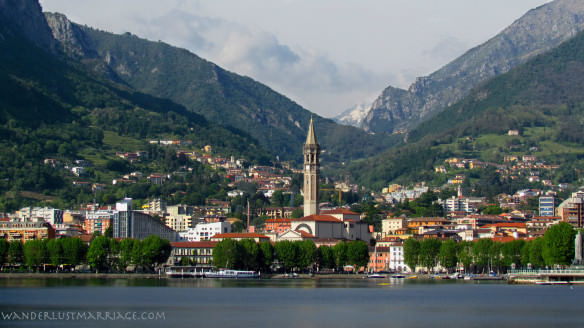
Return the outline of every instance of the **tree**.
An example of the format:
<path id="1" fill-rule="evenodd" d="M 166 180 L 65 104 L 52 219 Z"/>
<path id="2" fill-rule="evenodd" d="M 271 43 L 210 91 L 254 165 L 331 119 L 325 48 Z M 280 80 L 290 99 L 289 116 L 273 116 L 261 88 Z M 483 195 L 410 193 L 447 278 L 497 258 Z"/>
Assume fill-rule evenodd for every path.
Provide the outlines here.
<path id="1" fill-rule="evenodd" d="M 14 240 L 9 243 L 8 256 L 8 260 L 11 265 L 15 265 L 23 262 L 23 245 L 21 241 L 18 240 Z"/>
<path id="2" fill-rule="evenodd" d="M 441 244 L 440 249 L 439 255 L 439 259 L 441 266 L 445 268 L 450 272 L 455 271 L 452 269 L 455 269 L 457 264 L 457 246 L 453 239 L 448 239 Z"/>
<path id="3" fill-rule="evenodd" d="M 2 267 L 6 262 L 8 257 L 9 245 L 8 241 L 5 241 L 7 240 L 3 238 L 1 239 L 0 240 L 0 267 Z"/>
<path id="4" fill-rule="evenodd" d="M 465 241 L 461 241 L 457 246 L 457 257 L 459 262 L 463 265 L 465 272 L 468 272 L 473 261 L 473 246 L 472 242 Z"/>
<path id="5" fill-rule="evenodd" d="M 260 270 L 266 271 L 269 270 L 274 259 L 274 249 L 271 243 L 267 241 L 262 241 L 259 246 L 261 254 L 260 259 L 261 259 L 260 266 Z"/>
<path id="6" fill-rule="evenodd" d="M 493 243 L 491 239 L 483 238 L 475 242 L 473 246 L 473 252 L 476 265 L 481 269 L 483 273 L 489 268 L 491 258 L 490 257 L 490 252 L 492 243 Z"/>
<path id="7" fill-rule="evenodd" d="M 355 270 L 357 270 L 361 267 L 366 267 L 369 261 L 369 249 L 367 243 L 363 241 L 352 241 L 347 244 L 347 261 L 355 267 Z"/>
<path id="8" fill-rule="evenodd" d="M 61 239 L 49 239 L 51 240 L 47 241 L 46 246 L 47 251 L 50 262 L 53 266 L 58 266 L 62 264 L 64 259 L 62 246 L 61 243 Z"/>
<path id="9" fill-rule="evenodd" d="M 341 241 L 332 247 L 332 248 L 334 255 L 335 260 L 335 264 L 337 268 L 341 269 L 348 263 L 347 252 L 347 243 L 343 241 Z"/>
<path id="10" fill-rule="evenodd" d="M 423 266 L 427 268 L 428 272 L 433 271 L 435 266 L 437 265 L 438 257 L 440 253 L 441 243 L 440 239 L 432 238 L 428 238 L 430 239 L 425 239 L 420 242 L 420 262 Z"/>
<path id="11" fill-rule="evenodd" d="M 60 239 L 63 255 L 63 263 L 69 264 L 74 266 L 82 263 L 85 259 L 88 251 L 88 247 L 81 239 L 77 238 L 64 238 Z"/>
<path id="12" fill-rule="evenodd" d="M 311 240 L 307 240 L 309 239 L 298 242 L 299 252 L 299 261 L 298 265 L 302 270 L 307 268 L 311 271 L 314 264 L 316 263 L 318 254 L 316 244 Z"/>
<path id="13" fill-rule="evenodd" d="M 169 256 L 172 248 L 170 244 L 167 239 L 162 239 L 156 235 L 150 235 L 143 240 L 141 249 L 143 262 L 142 263 L 144 266 L 151 270 L 163 263 L 167 260 Z"/>
<path id="14" fill-rule="evenodd" d="M 125 271 L 127 267 L 131 264 L 132 264 L 132 253 L 134 246 L 135 241 L 132 239 L 127 238 L 122 240 L 121 239 L 120 246 L 119 264 L 121 271 Z"/>
<path id="15" fill-rule="evenodd" d="M 297 244 L 287 240 L 283 240 L 285 241 L 280 241 L 275 243 L 274 248 L 276 257 L 280 262 L 283 266 L 285 272 L 293 269 L 298 266 L 298 253 L 299 253 Z"/>
<path id="16" fill-rule="evenodd" d="M 317 261 L 319 268 L 326 268 L 331 269 L 335 267 L 335 260 L 334 253 L 331 247 L 325 245 L 318 247 Z"/>
<path id="17" fill-rule="evenodd" d="M 291 218 L 302 218 L 304 215 L 303 209 L 299 208 L 295 208 L 297 209 L 294 209 L 291 215 Z"/>
<path id="18" fill-rule="evenodd" d="M 23 249 L 25 261 L 26 265 L 30 268 L 37 268 L 44 263 L 47 254 L 45 242 L 42 240 L 28 240 L 24 245 L 24 249 Z"/>
<path id="19" fill-rule="evenodd" d="M 227 268 L 232 269 L 239 268 L 240 264 L 241 254 L 241 247 L 235 240 L 231 239 L 224 239 L 215 246 L 213 250 L 213 260 L 215 267 L 222 268 Z"/>
<path id="20" fill-rule="evenodd" d="M 414 273 L 419 262 L 420 254 L 420 242 L 413 238 L 408 238 L 404 243 L 404 262 Z"/>
<path id="21" fill-rule="evenodd" d="M 503 244 L 501 250 L 503 256 L 503 260 L 502 264 L 506 267 L 510 267 L 514 264 L 516 267 L 520 267 L 522 263 L 522 250 L 525 244 L 526 244 L 524 240 L 514 240 Z"/>
<path id="22" fill-rule="evenodd" d="M 243 268 L 247 270 L 257 270 L 260 266 L 259 260 L 260 254 L 260 249 L 258 245 L 254 239 L 244 239 L 238 242 L 243 252 L 242 253 L 241 263 Z"/>
<path id="23" fill-rule="evenodd" d="M 102 271 L 107 269 L 109 250 L 109 241 L 107 237 L 101 236 L 96 236 L 91 243 L 87 255 L 87 260 L 90 266 L 98 272 Z"/>
<path id="24" fill-rule="evenodd" d="M 529 255 L 529 263 L 535 268 L 543 268 L 545 265 L 545 261 L 543 257 L 543 248 L 544 240 L 542 236 L 533 240 L 528 243 L 529 247 L 528 253 Z"/>
<path id="25" fill-rule="evenodd" d="M 560 222 L 560 223 L 552 226 L 547 230 L 543 238 L 542 253 L 546 266 L 561 265 L 568 265 L 572 262 L 574 255 L 574 243 L 576 232 L 570 224 L 566 222 Z"/>

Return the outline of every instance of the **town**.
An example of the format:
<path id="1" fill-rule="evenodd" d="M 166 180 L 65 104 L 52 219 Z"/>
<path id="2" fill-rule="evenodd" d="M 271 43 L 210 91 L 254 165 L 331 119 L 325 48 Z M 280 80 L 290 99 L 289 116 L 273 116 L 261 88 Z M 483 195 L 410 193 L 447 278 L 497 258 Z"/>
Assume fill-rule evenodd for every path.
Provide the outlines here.
<path id="1" fill-rule="evenodd" d="M 368 219 L 368 211 L 357 212 L 341 204 L 341 193 L 360 189 L 343 182 L 330 189 L 339 195 L 339 203 L 321 202 L 320 150 L 314 125 L 311 120 L 303 150 L 304 169 L 287 171 L 303 174 L 302 207 L 290 189 L 294 177 L 283 174 L 284 169 L 254 166 L 244 169 L 243 161 L 210 156 L 212 146 L 205 146 L 203 155 L 177 149 L 176 156 L 187 156 L 223 171 L 234 187 L 226 196 L 232 199 L 245 195 L 236 186 L 241 182 L 258 185 L 256 192 L 278 206 L 251 207 L 248 199 L 245 218 L 232 217 L 232 201 L 208 198 L 205 205 L 170 205 L 158 198 L 142 204 L 126 197 L 112 205 L 88 204 L 76 210 L 35 207 L 23 208 L 0 219 L 3 270 L 52 268 L 58 270 L 95 270 L 99 272 L 152 272 L 163 269 L 171 272 L 179 268 L 201 272 L 223 267 L 270 272 L 340 273 L 344 272 L 393 273 L 445 273 L 483 273 L 500 274 L 512 269 L 566 266 L 572 264 L 574 252 L 577 257 L 574 263 L 581 263 L 581 242 L 574 247 L 576 228 L 581 228 L 584 217 L 584 191 L 576 191 L 560 203 L 556 193 L 567 186 L 549 187 L 546 191 L 533 189 L 521 190 L 513 195 L 500 195 L 492 205 L 485 197 L 467 197 L 463 191 L 464 175 L 458 175 L 446 184 L 456 186 L 456 194 L 431 189 L 421 184 L 410 190 L 395 184 L 383 189 L 381 194 L 365 194 L 382 219 L 376 223 Z M 502 165 L 495 165 L 508 174 L 518 169 L 541 169 L 543 164 L 534 164 L 535 158 L 525 157 L 510 169 Z M 487 164 L 473 160 L 449 159 L 446 163 L 459 170 Z M 415 216 L 411 204 L 424 207 L 439 216 Z M 111 183 L 133 183 L 141 177 L 138 171 Z M 153 184 L 164 184 L 166 174 L 151 174 L 146 178 Z M 143 152 L 118 154 L 127 161 L 149 156 Z M 77 176 L 83 176 L 83 161 L 70 169 Z M 162 145 L 185 145 L 186 141 L 150 141 Z M 547 243 L 546 234 L 559 234 L 553 244 Z M 386 204 L 398 204 L 392 212 L 378 208 L 388 208 Z M 46 160 L 46 164 L 59 165 L 54 161 Z M 545 247 L 557 250 L 552 255 Z"/>

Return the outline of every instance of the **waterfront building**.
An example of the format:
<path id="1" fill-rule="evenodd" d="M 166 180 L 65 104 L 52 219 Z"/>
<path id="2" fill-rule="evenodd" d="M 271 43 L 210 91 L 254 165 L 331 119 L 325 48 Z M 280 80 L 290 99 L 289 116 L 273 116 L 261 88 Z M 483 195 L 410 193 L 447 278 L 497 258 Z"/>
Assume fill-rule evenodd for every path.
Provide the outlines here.
<path id="1" fill-rule="evenodd" d="M 174 266 L 182 264 L 186 262 L 184 258 L 188 259 L 189 265 L 211 268 L 213 265 L 213 249 L 217 243 L 212 241 L 199 241 L 195 242 L 187 241 L 189 242 L 182 241 L 180 242 L 171 242 L 172 250 L 166 265 Z"/>
<path id="2" fill-rule="evenodd" d="M 215 234 L 212 238 L 211 236 L 211 241 L 221 241 L 225 239 L 233 239 L 237 241 L 239 241 L 245 239 L 252 239 L 257 242 L 270 241 L 270 238 L 262 234 L 254 233 L 222 233 L 220 234 Z"/>
<path id="3" fill-rule="evenodd" d="M 320 151 L 320 147 L 317 141 L 314 129 L 313 119 L 311 118 L 306 141 L 303 147 L 304 177 L 303 191 L 304 195 L 304 216 L 306 217 L 319 214 L 319 175 L 320 165 L 319 161 Z"/>
<path id="4" fill-rule="evenodd" d="M 166 239 L 172 242 L 178 240 L 178 235 L 175 231 L 168 227 L 160 221 L 145 213 L 132 210 L 132 198 L 125 198 L 123 201 L 116 203 L 116 214 L 113 221 L 113 238 L 130 238 L 142 240 L 151 235 L 156 235 L 163 239 Z"/>
<path id="5" fill-rule="evenodd" d="M 367 267 L 367 271 L 369 272 L 390 271 L 390 247 L 375 247 L 369 250 L 369 262 Z"/>
<path id="6" fill-rule="evenodd" d="M 291 226 L 291 219 L 281 218 L 279 219 L 267 219 L 265 223 L 264 231 L 267 232 L 274 232 L 280 234 L 288 230 L 290 230 Z"/>
<path id="7" fill-rule="evenodd" d="M 117 214 L 115 210 L 100 210 L 96 211 L 90 211 L 86 212 L 85 216 L 84 227 L 86 234 L 92 234 L 98 232 L 103 235 L 106 231 L 111 225 L 116 215 Z"/>
<path id="8" fill-rule="evenodd" d="M 24 243 L 30 240 L 51 239 L 55 239 L 55 230 L 50 223 L 42 221 L 38 222 L 24 221 L 26 222 L 14 222 L 0 221 L 0 238 L 10 241 L 17 240 Z"/>
<path id="9" fill-rule="evenodd" d="M 181 240 L 192 241 L 205 241 L 211 239 L 214 235 L 224 233 L 231 233 L 231 223 L 225 220 L 224 221 L 205 223 L 201 223 L 197 224 L 194 228 L 191 228 L 186 231 L 179 233 Z"/>

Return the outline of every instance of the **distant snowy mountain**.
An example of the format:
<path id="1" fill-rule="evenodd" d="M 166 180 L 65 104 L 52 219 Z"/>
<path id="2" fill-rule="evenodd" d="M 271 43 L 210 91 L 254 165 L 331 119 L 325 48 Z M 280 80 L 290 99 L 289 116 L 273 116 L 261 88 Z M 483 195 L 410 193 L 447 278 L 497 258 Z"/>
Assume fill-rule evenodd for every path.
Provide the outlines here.
<path id="1" fill-rule="evenodd" d="M 333 118 L 337 123 L 351 126 L 360 127 L 362 121 L 367 114 L 371 106 L 371 103 L 362 103 L 343 112 L 337 116 Z"/>

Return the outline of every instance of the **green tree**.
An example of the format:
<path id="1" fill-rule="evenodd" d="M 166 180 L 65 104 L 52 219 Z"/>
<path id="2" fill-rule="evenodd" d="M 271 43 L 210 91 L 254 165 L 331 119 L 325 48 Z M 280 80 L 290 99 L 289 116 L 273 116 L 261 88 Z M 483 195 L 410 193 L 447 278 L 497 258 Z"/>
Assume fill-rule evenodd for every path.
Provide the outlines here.
<path id="1" fill-rule="evenodd" d="M 143 265 L 150 270 L 152 270 L 156 267 L 165 262 L 168 258 L 172 249 L 170 244 L 167 239 L 162 239 L 156 235 L 150 235 L 143 240 L 141 249 L 142 255 Z"/>
<path id="2" fill-rule="evenodd" d="M 244 239 L 238 242 L 242 250 L 241 263 L 243 269 L 250 270 L 258 270 L 260 266 L 260 249 L 258 244 L 252 239 Z"/>
<path id="3" fill-rule="evenodd" d="M 490 248 L 489 247 L 489 252 L 490 270 L 492 271 L 501 272 L 501 271 L 503 264 L 503 256 L 502 252 L 503 244 L 499 242 L 492 242 Z"/>
<path id="4" fill-rule="evenodd" d="M 545 261 L 543 257 L 543 252 L 544 238 L 540 237 L 533 240 L 528 243 L 529 247 L 529 263 L 535 268 L 543 268 L 545 265 Z"/>
<path id="5" fill-rule="evenodd" d="M 414 273 L 416 270 L 416 268 L 420 260 L 420 242 L 413 238 L 408 238 L 404 243 L 404 262 Z"/>
<path id="6" fill-rule="evenodd" d="M 427 268 L 428 272 L 433 271 L 435 266 L 436 266 L 438 261 L 438 257 L 440 253 L 441 245 L 442 242 L 438 239 L 434 238 L 428 238 L 430 239 L 425 239 L 420 242 L 420 262 L 423 266 Z"/>
<path id="7" fill-rule="evenodd" d="M 489 269 L 491 257 L 490 256 L 490 252 L 492 244 L 493 243 L 491 239 L 483 238 L 475 242 L 473 246 L 473 252 L 476 265 L 478 266 L 483 273 Z"/>
<path id="8" fill-rule="evenodd" d="M 514 240 L 503 244 L 501 250 L 503 257 L 503 266 L 510 267 L 514 264 L 518 269 L 522 263 L 522 250 L 526 244 L 524 240 Z"/>
<path id="9" fill-rule="evenodd" d="M 145 262 L 143 258 L 143 253 L 142 249 L 143 245 L 142 241 L 138 240 L 135 240 L 133 244 L 132 250 L 131 253 L 132 262 L 136 267 L 137 268 L 141 268 L 143 267 Z"/>
<path id="10" fill-rule="evenodd" d="M 285 241 L 280 241 L 275 243 L 274 248 L 276 257 L 279 261 L 283 267 L 286 272 L 293 269 L 298 266 L 298 259 L 299 255 L 298 244 L 287 240 L 283 240 Z"/>
<path id="11" fill-rule="evenodd" d="M 97 236 L 92 241 L 87 254 L 87 260 L 90 266 L 98 272 L 102 271 L 107 270 L 109 250 L 109 238 L 102 236 Z"/>
<path id="12" fill-rule="evenodd" d="M 264 271 L 266 271 L 270 270 L 272 262 L 273 262 L 274 258 L 274 248 L 270 242 L 268 241 L 264 241 L 259 244 L 261 255 L 261 260 L 262 260 L 260 264 L 261 265 L 260 269 Z"/>
<path id="13" fill-rule="evenodd" d="M 224 239 L 215 246 L 213 250 L 213 262 L 215 267 L 222 268 L 227 268 L 232 269 L 239 268 L 241 262 L 242 252 L 241 247 L 238 242 L 232 239 Z"/>
<path id="14" fill-rule="evenodd" d="M 11 265 L 22 264 L 23 262 L 23 245 L 21 241 L 17 240 L 14 240 L 9 243 L 8 256 L 8 260 Z"/>
<path id="15" fill-rule="evenodd" d="M 576 232 L 570 224 L 566 222 L 561 222 L 561 223 L 551 226 L 546 232 L 543 238 L 542 253 L 546 266 L 561 265 L 568 265 L 572 262 L 574 255 L 574 243 Z"/>
<path id="16" fill-rule="evenodd" d="M 317 261 L 319 268 L 324 268 L 331 269 L 335 267 L 335 259 L 333 250 L 330 246 L 323 245 L 318 248 L 318 253 L 317 255 L 318 257 Z"/>
<path id="17" fill-rule="evenodd" d="M 439 259 L 441 266 L 445 268 L 450 272 L 454 271 L 456 267 L 457 263 L 457 246 L 453 239 L 448 239 L 441 244 L 440 249 L 439 255 Z"/>
<path id="18" fill-rule="evenodd" d="M 294 209 L 291 215 L 291 218 L 302 218 L 304 215 L 303 209 L 299 208 L 295 208 L 297 209 Z"/>
<path id="19" fill-rule="evenodd" d="M 0 240 L 0 267 L 2 267 L 7 261 L 8 256 L 9 244 L 7 240 L 3 238 L 1 239 Z"/>
<path id="20" fill-rule="evenodd" d="M 45 241 L 41 240 L 29 240 L 24 244 L 23 253 L 24 251 L 25 264 L 30 268 L 39 268 L 44 262 L 47 256 Z"/>
<path id="21" fill-rule="evenodd" d="M 135 241 L 133 239 L 127 238 L 120 241 L 120 253 L 119 264 L 121 271 L 125 271 L 127 267 L 131 264 L 132 264 L 132 253 L 134 246 Z"/>
<path id="22" fill-rule="evenodd" d="M 318 256 L 317 248 L 315 244 L 312 240 L 305 240 L 298 242 L 299 254 L 299 261 L 298 266 L 303 270 L 307 268 L 311 271 L 314 264 L 316 263 Z"/>
<path id="23" fill-rule="evenodd" d="M 64 238 L 60 240 L 61 244 L 64 258 L 63 259 L 63 263 L 69 264 L 74 266 L 80 264 L 85 261 L 88 250 L 88 246 L 81 239 L 77 238 Z"/>
<path id="24" fill-rule="evenodd" d="M 369 261 L 369 249 L 367 243 L 363 241 L 350 241 L 347 245 L 347 262 L 354 266 L 355 270 L 360 270 L 358 269 L 362 267 L 366 267 Z"/>
<path id="25" fill-rule="evenodd" d="M 461 241 L 457 246 L 457 257 L 459 262 L 463 265 L 465 272 L 469 272 L 470 271 L 470 267 L 473 262 L 473 243 L 468 241 Z"/>
<path id="26" fill-rule="evenodd" d="M 344 266 L 348 263 L 347 247 L 347 243 L 343 241 L 341 241 L 332 247 L 332 248 L 334 255 L 335 260 L 335 264 L 338 269 L 342 270 Z"/>
<path id="27" fill-rule="evenodd" d="M 64 259 L 63 251 L 61 243 L 61 239 L 51 239 L 47 241 L 46 246 L 50 262 L 53 266 L 58 266 L 62 264 Z"/>

